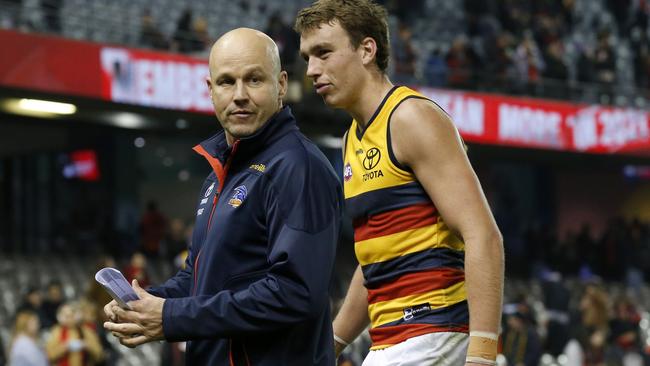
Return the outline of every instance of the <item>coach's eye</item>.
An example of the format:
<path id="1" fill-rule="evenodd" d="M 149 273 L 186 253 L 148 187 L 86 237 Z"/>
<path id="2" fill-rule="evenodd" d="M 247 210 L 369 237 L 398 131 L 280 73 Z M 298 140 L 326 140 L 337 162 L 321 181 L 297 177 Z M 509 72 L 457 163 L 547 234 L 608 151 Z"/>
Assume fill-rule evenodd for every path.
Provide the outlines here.
<path id="1" fill-rule="evenodd" d="M 253 85 L 258 85 L 263 82 L 263 77 L 259 75 L 252 75 L 248 78 L 248 82 Z"/>
<path id="2" fill-rule="evenodd" d="M 216 83 L 217 85 L 222 86 L 232 85 L 234 82 L 234 80 L 229 78 L 221 78 L 223 79 L 218 79 Z"/>

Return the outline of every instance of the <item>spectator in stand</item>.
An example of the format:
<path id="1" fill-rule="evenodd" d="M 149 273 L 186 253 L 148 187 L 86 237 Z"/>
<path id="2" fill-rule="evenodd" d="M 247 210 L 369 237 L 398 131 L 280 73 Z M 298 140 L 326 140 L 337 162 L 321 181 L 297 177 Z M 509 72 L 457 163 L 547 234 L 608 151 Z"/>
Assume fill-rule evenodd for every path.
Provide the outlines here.
<path id="1" fill-rule="evenodd" d="M 22 0 L 0 0 L 0 9 L 2 9 L 2 12 L 0 12 L 0 28 L 17 28 L 21 26 L 21 16 Z"/>
<path id="2" fill-rule="evenodd" d="M 578 87 L 583 87 L 590 83 L 593 83 L 595 78 L 593 50 L 592 47 L 586 44 L 581 44 L 579 43 L 575 45 L 579 53 L 578 58 L 576 62 L 576 74 L 577 80 L 581 85 Z"/>
<path id="3" fill-rule="evenodd" d="M 102 325 L 104 317 L 98 318 L 97 315 L 99 310 L 96 305 L 86 300 L 79 301 L 79 310 L 81 314 L 81 325 L 95 332 L 100 342 L 105 357 L 94 365 L 99 366 L 111 366 L 116 365 L 119 359 L 119 353 L 111 344 L 108 340 L 106 331 Z"/>
<path id="4" fill-rule="evenodd" d="M 158 209 L 157 203 L 154 200 L 147 203 L 147 210 L 143 216 L 140 223 L 141 235 L 141 246 L 142 250 L 147 256 L 154 257 L 158 255 L 160 249 L 161 243 L 165 237 L 167 229 L 167 219 Z"/>
<path id="5" fill-rule="evenodd" d="M 417 55 L 412 44 L 412 32 L 408 25 L 404 22 L 399 23 L 397 37 L 392 37 L 392 42 L 390 47 L 393 54 L 394 68 L 394 73 L 393 78 L 397 84 L 413 84 L 415 81 L 415 76 Z"/>
<path id="6" fill-rule="evenodd" d="M 600 245 L 602 273 L 605 278 L 609 280 L 621 280 L 625 272 L 625 255 L 623 246 L 625 242 L 627 230 L 625 222 L 622 218 L 618 217 L 610 219 L 600 241 Z"/>
<path id="7" fill-rule="evenodd" d="M 124 271 L 124 275 L 130 284 L 135 278 L 138 282 L 142 288 L 147 288 L 151 283 L 147 271 L 147 258 L 141 253 L 133 253 L 133 255 L 129 264 L 125 267 Z"/>
<path id="8" fill-rule="evenodd" d="M 477 36 L 481 36 L 480 28 L 480 24 L 486 17 L 489 13 L 490 9 L 490 2 L 482 0 L 463 0 L 463 4 L 466 17 L 467 21 L 468 35 L 471 37 Z"/>
<path id="9" fill-rule="evenodd" d="M 211 42 L 210 37 L 208 33 L 208 24 L 206 19 L 202 16 L 198 16 L 193 22 L 192 27 L 195 37 L 194 48 L 190 51 L 194 56 L 201 57 L 207 57 L 208 48 Z"/>
<path id="10" fill-rule="evenodd" d="M 504 309 L 506 313 L 505 320 L 505 325 L 501 336 L 502 352 L 508 361 L 508 365 L 519 366 L 537 366 L 541 357 L 542 351 L 540 338 L 535 329 L 531 309 L 525 302 L 515 304 L 505 305 Z"/>
<path id="11" fill-rule="evenodd" d="M 544 60 L 534 39 L 530 33 L 524 36 L 516 50 L 513 58 L 513 62 L 517 74 L 515 79 L 519 84 L 520 91 L 533 95 L 537 93 L 537 88 L 541 80 L 541 76 L 545 68 Z"/>
<path id="12" fill-rule="evenodd" d="M 154 19 L 149 9 L 145 9 L 142 16 L 141 23 L 140 45 L 154 49 L 165 50 L 169 49 L 170 46 L 168 41 L 155 23 Z"/>
<path id="13" fill-rule="evenodd" d="M 63 4 L 63 0 L 41 0 L 40 4 L 43 15 L 45 30 L 49 32 L 60 33 L 61 31 L 60 11 Z"/>
<path id="14" fill-rule="evenodd" d="M 280 12 L 275 12 L 270 18 L 265 33 L 275 41 L 278 47 L 283 68 L 287 70 L 289 78 L 293 77 L 295 64 L 298 54 L 299 38 L 296 32 L 288 25 L 284 21 Z"/>
<path id="15" fill-rule="evenodd" d="M 499 18 L 505 30 L 509 31 L 512 34 L 522 34 L 527 30 L 528 30 L 531 23 L 531 16 L 532 18 L 530 0 L 503 0 L 499 2 Z"/>
<path id="16" fill-rule="evenodd" d="M 109 302 L 113 299 L 100 284 L 94 279 L 94 273 L 105 267 L 116 268 L 116 261 L 110 256 L 104 256 L 98 261 L 92 276 L 89 280 L 88 286 L 86 292 L 85 299 L 96 306 L 97 310 L 96 318 L 103 321 L 106 320 L 103 305 Z"/>
<path id="17" fill-rule="evenodd" d="M 547 97 L 558 99 L 566 99 L 568 96 L 567 92 L 568 68 L 563 56 L 563 46 L 561 40 L 554 40 L 548 45 L 544 54 L 544 62 L 546 66 L 543 72 L 544 82 L 544 90 Z"/>
<path id="18" fill-rule="evenodd" d="M 633 55 L 634 59 L 634 69 L 636 86 L 640 88 L 650 89 L 650 43 L 648 39 L 648 35 L 644 32 L 642 28 L 636 28 L 631 31 L 631 47 L 634 53 Z"/>
<path id="19" fill-rule="evenodd" d="M 58 324 L 53 327 L 49 335 L 46 345 L 47 354 L 49 359 L 52 364 L 60 366 L 90 366 L 95 365 L 104 359 L 103 350 L 96 332 L 82 323 L 82 318 L 77 305 L 70 303 L 65 303 L 59 309 L 57 316 Z"/>
<path id="20" fill-rule="evenodd" d="M 446 60 L 448 71 L 448 85 L 453 88 L 458 88 L 465 89 L 474 86 L 475 82 L 474 75 L 474 71 L 478 62 L 478 58 L 476 54 L 468 44 L 467 36 L 462 35 L 455 38 L 447 55 Z"/>
<path id="21" fill-rule="evenodd" d="M 172 51 L 184 53 L 189 53 L 206 50 L 206 46 L 200 35 L 196 31 L 195 24 L 193 21 L 193 15 L 191 9 L 186 9 L 180 17 L 176 30 L 173 36 Z"/>
<path id="22" fill-rule="evenodd" d="M 424 75 L 427 86 L 442 87 L 446 85 L 447 81 L 447 66 L 441 50 L 438 46 L 432 50 L 430 55 L 426 62 L 424 70 Z"/>
<path id="23" fill-rule="evenodd" d="M 403 22 L 407 22 L 416 17 L 421 16 L 423 13 L 425 0 L 386 0 L 377 2 L 384 5 L 390 14 L 396 16 L 399 20 Z"/>
<path id="24" fill-rule="evenodd" d="M 616 58 L 611 44 L 609 31 L 604 31 L 599 33 L 598 38 L 598 42 L 594 54 L 594 61 L 595 81 L 601 84 L 602 93 L 611 101 L 613 93 L 612 87 L 616 80 Z"/>
<path id="25" fill-rule="evenodd" d="M 564 25 L 562 22 L 562 18 L 557 16 L 558 12 L 554 11 L 537 15 L 532 28 L 535 40 L 540 47 L 544 49 L 553 42 L 561 40 L 564 29 Z"/>
<path id="26" fill-rule="evenodd" d="M 626 284 L 631 295 L 636 296 L 637 299 L 642 299 L 644 284 L 644 274 L 650 261 L 650 242 L 647 238 L 647 233 L 645 225 L 637 218 L 632 221 L 626 230 L 627 237 L 622 244 L 626 247 L 623 252 L 626 258 Z"/>
<path id="27" fill-rule="evenodd" d="M 546 312 L 546 337 L 544 350 L 555 357 L 559 356 L 563 351 L 569 339 L 569 335 L 570 331 L 569 326 L 570 316 L 569 312 L 570 300 L 571 295 L 560 273 L 558 272 L 544 271 L 541 277 L 542 290 Z"/>
<path id="28" fill-rule="evenodd" d="M 574 21 L 574 17 L 573 15 L 575 10 L 575 6 L 576 0 L 561 0 L 560 15 L 562 19 L 562 23 L 566 26 L 566 32 L 570 32 L 572 29 Z"/>
<path id="29" fill-rule="evenodd" d="M 621 30 L 624 35 L 628 29 L 630 15 L 631 11 L 632 0 L 606 0 L 605 3 L 608 9 L 612 14 L 617 23 L 620 30 Z"/>
<path id="30" fill-rule="evenodd" d="M 580 254 L 580 261 L 579 266 L 583 268 L 588 268 L 596 273 L 602 273 L 601 260 L 601 251 L 599 246 L 592 233 L 592 228 L 590 224 L 584 222 L 575 238 L 575 246 Z"/>
<path id="31" fill-rule="evenodd" d="M 49 329 L 51 326 L 55 325 L 57 321 L 56 316 L 59 307 L 65 300 L 63 292 L 62 283 L 56 280 L 52 280 L 47 286 L 46 291 L 46 295 L 42 305 L 44 316 L 44 323 L 42 324 L 43 328 Z"/>
<path id="32" fill-rule="evenodd" d="M 630 23 L 628 27 L 631 30 L 636 29 L 640 29 L 644 31 L 648 30 L 648 25 L 650 17 L 650 1 L 646 0 L 638 0 L 634 2 L 633 11 Z"/>
<path id="33" fill-rule="evenodd" d="M 483 78 L 487 83 L 488 87 L 494 87 L 498 89 L 504 89 L 510 84 L 509 79 L 511 79 L 512 67 L 512 60 L 514 52 L 514 40 L 512 35 L 508 32 L 500 32 L 495 37 L 486 39 L 484 47 L 485 53 L 485 74 Z"/>
<path id="34" fill-rule="evenodd" d="M 632 359 L 636 360 L 635 365 L 643 366 L 643 361 L 641 355 L 641 338 L 639 330 L 639 324 L 641 317 L 635 306 L 631 300 L 625 296 L 619 296 L 614 303 L 614 315 L 609 324 L 610 331 L 609 336 L 609 342 L 612 346 L 608 356 L 608 361 L 620 364 L 631 365 Z"/>
<path id="35" fill-rule="evenodd" d="M 45 353 L 39 343 L 39 334 L 40 322 L 37 314 L 28 310 L 19 311 L 15 321 L 10 349 L 9 362 L 9 366 L 48 366 L 48 361 Z"/>
<path id="36" fill-rule="evenodd" d="M 24 296 L 21 305 L 17 308 L 17 313 L 26 310 L 31 311 L 37 314 L 39 318 L 39 324 L 43 324 L 45 317 L 43 309 L 43 300 L 41 291 L 37 286 L 33 286 L 28 288 Z"/>
<path id="37" fill-rule="evenodd" d="M 574 332 L 573 339 L 569 342 L 567 355 L 569 359 L 568 365 L 605 365 L 605 358 L 607 343 L 609 304 L 608 294 L 599 285 L 588 284 L 579 302 L 579 321 L 573 324 L 571 328 Z"/>
<path id="38" fill-rule="evenodd" d="M 180 253 L 188 248 L 188 242 L 186 232 L 186 226 L 183 220 L 179 218 L 175 218 L 170 221 L 169 232 L 168 238 L 165 241 L 166 244 L 165 253 L 166 258 L 171 261 Z"/>

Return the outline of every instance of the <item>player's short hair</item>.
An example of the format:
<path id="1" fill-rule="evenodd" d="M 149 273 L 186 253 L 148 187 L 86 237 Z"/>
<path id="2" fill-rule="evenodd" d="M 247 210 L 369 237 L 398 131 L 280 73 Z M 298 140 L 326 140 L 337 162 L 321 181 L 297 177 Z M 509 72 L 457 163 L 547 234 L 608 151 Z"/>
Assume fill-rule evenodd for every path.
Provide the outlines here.
<path id="1" fill-rule="evenodd" d="M 375 61 L 380 71 L 386 73 L 390 51 L 389 45 L 388 18 L 386 9 L 371 0 L 317 0 L 310 6 L 303 9 L 298 13 L 294 27 L 295 31 L 300 34 L 318 28 L 323 24 L 332 24 L 337 21 L 347 33 L 353 48 L 358 48 L 364 38 L 369 37 L 374 39 L 377 45 Z"/>

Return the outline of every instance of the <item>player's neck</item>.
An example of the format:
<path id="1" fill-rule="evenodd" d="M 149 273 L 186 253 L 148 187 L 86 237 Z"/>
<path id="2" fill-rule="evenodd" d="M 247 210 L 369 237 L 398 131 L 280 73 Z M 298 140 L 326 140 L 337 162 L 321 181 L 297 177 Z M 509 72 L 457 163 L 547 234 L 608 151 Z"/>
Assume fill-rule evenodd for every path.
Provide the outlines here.
<path id="1" fill-rule="evenodd" d="M 374 78 L 366 82 L 361 89 L 355 102 L 346 110 L 353 117 L 362 128 L 365 128 L 384 98 L 393 86 L 393 85 L 387 76 L 383 75 L 379 78 Z"/>

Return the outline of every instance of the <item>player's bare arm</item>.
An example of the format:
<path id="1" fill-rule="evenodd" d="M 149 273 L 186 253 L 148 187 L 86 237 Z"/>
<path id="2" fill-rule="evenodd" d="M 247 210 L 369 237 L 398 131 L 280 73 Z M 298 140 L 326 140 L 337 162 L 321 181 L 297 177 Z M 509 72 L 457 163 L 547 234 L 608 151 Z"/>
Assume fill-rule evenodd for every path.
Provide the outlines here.
<path id="1" fill-rule="evenodd" d="M 421 99 L 408 99 L 401 104 L 392 117 L 390 129 L 393 150 L 398 161 L 412 169 L 439 211 L 445 223 L 465 241 L 465 275 L 470 317 L 470 332 L 484 332 L 496 334 L 499 327 L 502 303 L 504 261 L 502 239 L 478 180 L 469 162 L 458 132 L 449 117 L 439 108 L 429 101 Z"/>
<path id="2" fill-rule="evenodd" d="M 369 324 L 368 311 L 367 290 L 364 286 L 364 278 L 360 266 L 358 266 L 353 276 L 343 304 L 333 323 L 333 330 L 336 337 L 335 342 L 335 349 L 337 358 L 346 345 L 354 341 L 359 335 Z"/>
<path id="3" fill-rule="evenodd" d="M 333 329 L 335 337 L 335 354 L 338 357 L 348 344 L 354 341 L 364 329 L 368 326 L 369 322 L 368 313 L 367 290 L 364 285 L 364 277 L 360 266 L 358 266 L 354 273 L 343 303 L 333 323 Z M 348 132 L 346 132 L 342 139 L 342 157 L 345 158 L 345 146 Z"/>

